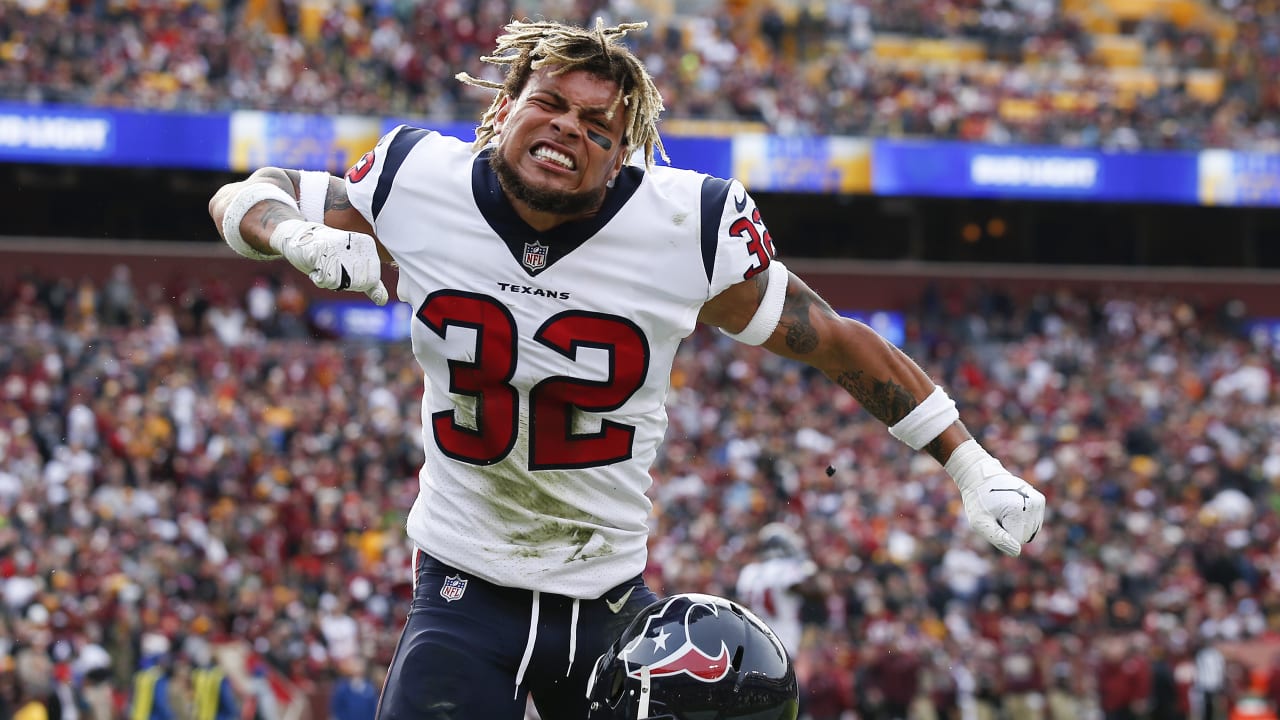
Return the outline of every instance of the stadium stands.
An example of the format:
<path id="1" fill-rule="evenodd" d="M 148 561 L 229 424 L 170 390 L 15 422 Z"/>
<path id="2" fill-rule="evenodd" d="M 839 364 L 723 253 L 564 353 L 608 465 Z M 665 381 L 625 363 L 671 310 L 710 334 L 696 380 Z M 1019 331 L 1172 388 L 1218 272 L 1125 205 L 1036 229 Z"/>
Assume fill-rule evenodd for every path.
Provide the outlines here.
<path id="1" fill-rule="evenodd" d="M 964 530 L 953 487 L 932 461 L 908 452 L 819 375 L 712 333 L 697 332 L 682 350 L 673 375 L 669 438 L 654 491 L 657 528 L 648 575 L 656 589 L 733 594 L 734 571 L 751 557 L 754 527 L 799 519 L 821 570 L 827 598 L 803 610 L 808 631 L 798 660 L 812 717 L 856 707 L 869 714 L 890 686 L 920 708 L 1046 702 L 1073 719 L 1102 704 L 1147 700 L 1154 672 L 1177 676 L 1174 698 L 1185 700 L 1193 653 L 1203 640 L 1219 641 L 1229 652 L 1233 694 L 1247 687 L 1246 663 L 1265 671 L 1254 641 L 1280 631 L 1275 548 L 1280 532 L 1274 509 L 1280 463 L 1273 406 L 1275 345 L 1242 335 L 1229 308 L 1192 306 L 1181 299 L 1111 293 L 1045 293 L 1015 305 L 996 292 L 946 299 L 926 293 L 909 319 L 908 345 L 964 404 L 970 425 L 1050 496 L 1054 519 L 1019 561 L 998 557 Z M 322 717 L 334 683 L 353 666 L 385 664 L 394 643 L 409 576 L 401 523 L 416 489 L 421 381 L 407 346 L 314 341 L 306 330 L 295 288 L 268 275 L 232 296 L 215 284 L 139 282 L 122 265 L 99 282 L 36 274 L 0 287 L 0 620 L 1 680 L 35 689 L 39 659 L 49 656 L 73 684 L 101 690 L 119 707 L 143 648 L 155 645 L 182 668 L 191 636 L 216 643 L 248 703 L 309 707 L 302 717 Z"/>
<path id="2" fill-rule="evenodd" d="M 873 717 L 889 702 L 909 702 L 920 717 L 956 717 L 961 706 L 1017 716 L 1038 705 L 1054 720 L 1190 704 L 1198 652 L 1209 643 L 1227 653 L 1226 702 L 1260 693 L 1280 707 L 1280 664 L 1270 649 L 1280 633 L 1280 425 L 1275 338 L 1243 334 L 1234 306 L 1113 284 L 1112 290 L 1030 292 L 1016 304 L 996 290 L 923 293 L 909 304 L 906 344 L 963 404 L 970 427 L 1050 496 L 1051 523 L 1019 561 L 999 557 L 966 533 L 954 490 L 932 462 L 908 452 L 820 376 L 701 330 L 683 348 L 674 372 L 667 448 L 659 465 L 649 580 L 656 590 L 731 594 L 756 527 L 804 518 L 826 596 L 805 606 L 806 636 L 798 659 L 808 718 Z M 409 584 L 402 520 L 417 488 L 421 378 L 407 346 L 319 340 L 307 323 L 308 290 L 287 276 L 139 278 L 137 254 L 113 271 L 82 278 L 80 268 L 98 258 L 62 258 L 26 275 L 0 267 L 0 720 L 24 697 L 76 690 L 118 719 L 145 655 L 159 655 L 181 678 L 203 639 L 212 642 L 250 711 L 270 717 L 324 718 L 341 678 L 384 666 L 396 641 Z M 649 2 L 654 27 L 634 39 L 668 98 L 667 128 L 732 128 L 794 133 L 896 135 L 1128 149 L 1221 147 L 1280 150 L 1280 14 L 1268 0 L 940 0 Z M 483 71 L 477 60 L 516 4 L 385 0 L 30 0 L 0 3 L 0 101 L 197 111 L 252 109 L 473 118 L 488 99 L 451 79 L 456 70 Z M 577 2 L 573 11 L 618 17 L 622 3 Z"/>
<path id="3" fill-rule="evenodd" d="M 1280 22 L 1261 0 L 1215 4 L 1208 0 L 1072 0 L 1062 3 L 1007 2 L 978 5 L 952 0 L 876 1 L 865 3 L 725 3 L 720 14 L 652 3 L 623 11 L 653 19 L 652 29 L 633 38 L 668 100 L 667 118 L 678 121 L 751 122 L 781 134 L 915 135 L 1006 143 L 1042 143 L 1123 149 L 1221 147 L 1251 150 L 1280 149 L 1280 91 L 1273 82 Z M 454 81 L 457 70 L 482 71 L 477 57 L 491 48 L 494 34 L 511 15 L 526 10 L 506 2 L 475 4 L 362 2 L 352 0 L 138 3 L 48 1 L 0 4 L 0 100 L 201 111 L 239 109 L 382 115 L 446 120 L 475 118 L 489 98 Z M 615 5 L 581 2 L 572 9 L 583 17 L 620 14 Z"/>

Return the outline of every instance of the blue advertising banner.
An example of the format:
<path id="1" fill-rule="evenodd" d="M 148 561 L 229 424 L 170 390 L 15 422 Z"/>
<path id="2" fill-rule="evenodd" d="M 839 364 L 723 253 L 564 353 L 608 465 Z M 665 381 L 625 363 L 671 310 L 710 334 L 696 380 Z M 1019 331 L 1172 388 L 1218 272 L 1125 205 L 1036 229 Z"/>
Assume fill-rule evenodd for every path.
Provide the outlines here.
<path id="1" fill-rule="evenodd" d="M 840 309 L 839 314 L 845 317 L 857 320 L 869 326 L 889 342 L 900 347 L 906 342 L 906 325 L 904 313 L 896 311 L 877 310 L 873 311 L 864 311 Z"/>
<path id="2" fill-rule="evenodd" d="M 871 190 L 870 162 L 871 156 L 871 142 L 865 139 L 840 137 L 786 137 L 771 135 L 740 135 L 732 138 L 733 158 L 733 175 L 750 190 L 822 193 L 862 193 Z"/>
<path id="3" fill-rule="evenodd" d="M 734 136 L 665 135 L 664 142 L 674 165 L 723 178 L 736 177 L 754 192 L 859 193 L 898 196 L 1142 202 L 1237 206 L 1280 206 L 1280 154 L 1246 153 L 1224 150 L 1119 153 L 1041 146 L 1000 146 L 937 141 L 838 137 L 787 137 L 745 132 Z M 401 123 L 427 127 L 467 141 L 474 139 L 475 122 L 438 122 L 398 117 L 325 116 L 239 111 L 228 114 L 192 114 L 0 103 L 0 161 L 247 171 L 266 165 L 344 172 L 387 131 Z"/>
<path id="4" fill-rule="evenodd" d="M 1255 318 L 1245 323 L 1245 333 L 1258 347 L 1272 347 L 1280 349 L 1280 318 L 1266 317 L 1268 318 Z"/>
<path id="5" fill-rule="evenodd" d="M 362 299 L 358 300 L 320 300 L 312 302 L 308 309 L 309 318 L 317 329 L 341 338 L 386 341 L 403 340 L 409 338 L 412 310 L 408 304 L 401 302 L 392 302 L 385 306 L 378 306 Z M 881 310 L 866 311 L 854 310 L 839 310 L 841 315 L 858 320 L 870 326 L 891 343 L 900 346 L 906 341 L 906 327 L 904 316 L 901 312 Z"/>
<path id="6" fill-rule="evenodd" d="M 673 166 L 698 171 L 719 178 L 728 178 L 732 176 L 734 167 L 734 147 L 732 139 L 716 137 L 692 137 L 664 135 L 662 139 Z M 659 164 L 664 164 L 660 156 L 655 160 Z"/>
<path id="7" fill-rule="evenodd" d="M 144 112 L 0 103 L 0 161 L 181 168 L 227 170 L 228 116 L 220 115 Z"/>
<path id="8" fill-rule="evenodd" d="M 313 170 L 326 170 L 335 174 L 342 174 L 378 141 L 381 122 L 378 118 L 359 116 L 328 116 L 238 111 L 231 114 L 230 123 L 230 169 L 240 171 L 249 171 L 265 166 L 273 166 Z"/>
<path id="9" fill-rule="evenodd" d="M 312 302 L 308 308 L 308 314 L 315 327 L 336 337 L 354 339 L 389 341 L 403 340 L 409 338 L 412 309 L 408 304 L 401 302 L 392 302 L 385 306 L 378 306 L 366 300 L 324 300 Z"/>
<path id="10" fill-rule="evenodd" d="M 984 145 L 953 142 L 878 140 L 873 143 L 871 165 L 871 190 L 878 195 L 1040 199 L 1133 202 L 1197 203 L 1199 199 L 1199 167 L 1196 153 L 1170 152 L 1109 153 L 1065 148 Z"/>
<path id="11" fill-rule="evenodd" d="M 1210 150 L 1199 153 L 1199 202 L 1204 205 L 1243 206 L 1280 206 L 1280 154 L 1244 153 L 1221 150 Z"/>

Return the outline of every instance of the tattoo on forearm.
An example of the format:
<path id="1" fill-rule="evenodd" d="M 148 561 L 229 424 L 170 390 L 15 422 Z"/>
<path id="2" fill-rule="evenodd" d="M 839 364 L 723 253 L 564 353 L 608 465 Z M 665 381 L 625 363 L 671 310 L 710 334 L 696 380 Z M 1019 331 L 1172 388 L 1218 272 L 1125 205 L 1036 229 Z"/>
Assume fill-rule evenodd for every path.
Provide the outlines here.
<path id="1" fill-rule="evenodd" d="M 940 463 L 945 464 L 946 459 L 943 455 L 943 451 L 941 439 L 941 435 L 940 435 L 925 445 L 923 449 Z"/>
<path id="2" fill-rule="evenodd" d="M 265 209 L 260 216 L 260 226 L 265 231 L 270 229 L 274 229 L 275 225 L 286 220 L 298 218 L 297 210 L 292 210 L 280 202 L 268 202 Z"/>
<path id="3" fill-rule="evenodd" d="M 352 205 L 345 191 L 345 188 L 341 182 L 330 182 L 327 189 L 324 208 L 326 212 L 331 210 L 336 211 L 343 211 L 351 209 Z"/>
<path id="4" fill-rule="evenodd" d="M 867 376 L 864 370 L 848 370 L 840 373 L 836 378 L 836 382 L 848 392 L 872 415 L 887 425 L 895 424 L 907 415 L 917 403 L 912 395 L 901 385 L 891 380 L 884 380 Z"/>

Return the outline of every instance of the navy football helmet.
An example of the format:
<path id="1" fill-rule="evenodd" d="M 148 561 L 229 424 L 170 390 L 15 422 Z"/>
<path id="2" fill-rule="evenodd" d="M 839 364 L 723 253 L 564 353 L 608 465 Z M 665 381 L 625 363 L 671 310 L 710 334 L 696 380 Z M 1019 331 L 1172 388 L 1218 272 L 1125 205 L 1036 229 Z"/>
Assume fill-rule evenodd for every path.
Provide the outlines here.
<path id="1" fill-rule="evenodd" d="M 611 647 L 598 659 L 587 689 L 590 720 L 794 720 L 798 712 L 798 685 L 791 659 L 773 632 L 756 615 L 733 601 L 705 594 L 679 594 L 652 604 L 640 612 Z"/>

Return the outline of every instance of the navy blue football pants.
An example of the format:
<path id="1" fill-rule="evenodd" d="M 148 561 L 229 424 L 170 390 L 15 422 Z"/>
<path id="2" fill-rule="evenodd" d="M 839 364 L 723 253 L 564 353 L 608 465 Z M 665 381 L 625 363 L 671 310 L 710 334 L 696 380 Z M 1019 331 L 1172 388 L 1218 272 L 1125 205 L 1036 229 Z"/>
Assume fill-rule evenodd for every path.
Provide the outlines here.
<path id="1" fill-rule="evenodd" d="M 639 576 L 606 592 L 600 599 L 576 601 L 569 597 L 493 585 L 444 564 L 420 552 L 416 554 L 416 580 L 411 607 L 384 685 L 376 720 L 522 720 L 529 695 L 543 720 L 584 720 L 587 712 L 586 686 L 597 658 L 607 649 L 639 611 L 658 599 Z"/>

